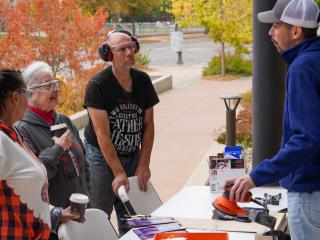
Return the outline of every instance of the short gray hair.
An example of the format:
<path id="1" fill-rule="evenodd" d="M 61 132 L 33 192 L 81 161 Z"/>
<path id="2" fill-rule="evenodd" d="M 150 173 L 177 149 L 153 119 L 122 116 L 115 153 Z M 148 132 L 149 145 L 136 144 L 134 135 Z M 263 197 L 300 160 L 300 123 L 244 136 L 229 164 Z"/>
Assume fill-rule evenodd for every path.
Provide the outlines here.
<path id="1" fill-rule="evenodd" d="M 27 84 L 28 87 L 30 87 L 36 84 L 39 84 L 39 75 L 45 73 L 47 73 L 53 76 L 53 72 L 51 67 L 46 63 L 42 61 L 34 61 L 29 65 L 22 71 L 22 75 Z"/>

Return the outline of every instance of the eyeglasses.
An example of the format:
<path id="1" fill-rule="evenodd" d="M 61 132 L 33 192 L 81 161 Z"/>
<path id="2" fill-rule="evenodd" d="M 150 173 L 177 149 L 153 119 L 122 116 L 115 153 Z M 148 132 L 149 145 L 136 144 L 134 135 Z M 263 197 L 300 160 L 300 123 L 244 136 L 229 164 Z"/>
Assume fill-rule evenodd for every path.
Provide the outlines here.
<path id="1" fill-rule="evenodd" d="M 122 43 L 109 47 L 112 49 L 114 49 L 113 52 L 120 53 L 122 54 L 126 52 L 127 48 L 130 52 L 135 52 L 136 48 L 136 44 L 133 42 L 129 42 L 127 43 Z"/>
<path id="2" fill-rule="evenodd" d="M 33 91 L 29 89 L 23 88 L 19 88 L 15 90 L 17 91 L 17 92 L 25 94 L 25 95 L 27 98 L 31 98 L 33 94 Z"/>
<path id="3" fill-rule="evenodd" d="M 44 88 L 45 90 L 50 91 L 59 91 L 60 89 L 60 81 L 58 80 L 54 80 L 46 83 L 34 85 L 29 88 L 31 89 Z"/>

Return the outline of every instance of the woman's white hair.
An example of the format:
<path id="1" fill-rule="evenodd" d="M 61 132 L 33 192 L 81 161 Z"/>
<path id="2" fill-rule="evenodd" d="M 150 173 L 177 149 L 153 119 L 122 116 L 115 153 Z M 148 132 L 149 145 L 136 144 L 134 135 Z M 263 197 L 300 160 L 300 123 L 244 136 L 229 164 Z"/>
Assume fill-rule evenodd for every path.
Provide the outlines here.
<path id="1" fill-rule="evenodd" d="M 34 61 L 29 65 L 22 71 L 22 75 L 27 84 L 28 87 L 41 83 L 39 76 L 44 73 L 45 73 L 49 74 L 53 76 L 53 72 L 51 67 L 46 63 L 42 61 Z"/>

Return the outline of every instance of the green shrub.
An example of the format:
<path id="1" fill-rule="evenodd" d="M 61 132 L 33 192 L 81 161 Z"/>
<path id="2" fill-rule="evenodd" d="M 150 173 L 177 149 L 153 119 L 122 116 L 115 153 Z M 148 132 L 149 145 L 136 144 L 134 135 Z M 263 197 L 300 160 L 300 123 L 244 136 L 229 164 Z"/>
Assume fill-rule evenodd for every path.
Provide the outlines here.
<path id="1" fill-rule="evenodd" d="M 221 59 L 218 57 L 214 56 L 208 64 L 208 66 L 204 67 L 202 70 L 202 76 L 216 75 L 221 74 Z"/>
<path id="2" fill-rule="evenodd" d="M 248 92 L 241 94 L 242 99 L 241 100 L 241 106 L 243 106 L 243 108 L 251 108 L 252 104 L 252 91 L 248 91 Z"/>
<path id="3" fill-rule="evenodd" d="M 226 55 L 225 58 L 225 73 L 227 74 L 234 75 L 251 76 L 252 74 L 252 60 L 248 60 L 244 59 L 239 55 Z M 214 56 L 207 66 L 203 68 L 202 75 L 204 76 L 221 74 L 221 57 L 219 56 Z"/>
<path id="4" fill-rule="evenodd" d="M 135 56 L 135 59 L 137 63 L 141 66 L 144 66 L 145 67 L 149 65 L 150 63 L 150 58 L 145 54 L 141 53 L 137 53 Z"/>
<path id="5" fill-rule="evenodd" d="M 218 143 L 223 144 L 225 145 L 226 143 L 226 132 L 221 132 L 223 133 L 220 133 L 216 140 L 217 140 Z"/>

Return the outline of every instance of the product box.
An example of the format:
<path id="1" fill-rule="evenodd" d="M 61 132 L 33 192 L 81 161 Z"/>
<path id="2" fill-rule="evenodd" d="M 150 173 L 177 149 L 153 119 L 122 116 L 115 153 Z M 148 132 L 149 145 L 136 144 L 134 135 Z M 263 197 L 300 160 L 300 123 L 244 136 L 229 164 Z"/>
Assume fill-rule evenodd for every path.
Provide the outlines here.
<path id="1" fill-rule="evenodd" d="M 224 157 L 227 158 L 242 158 L 242 147 L 240 146 L 225 146 L 224 153 Z"/>
<path id="2" fill-rule="evenodd" d="M 208 159 L 209 167 L 209 181 L 210 191 L 213 192 L 222 192 L 225 181 L 235 177 L 242 176 L 245 174 L 245 168 L 244 159 L 240 158 L 226 158 L 221 155 L 217 156 L 209 156 L 209 161 Z"/>

